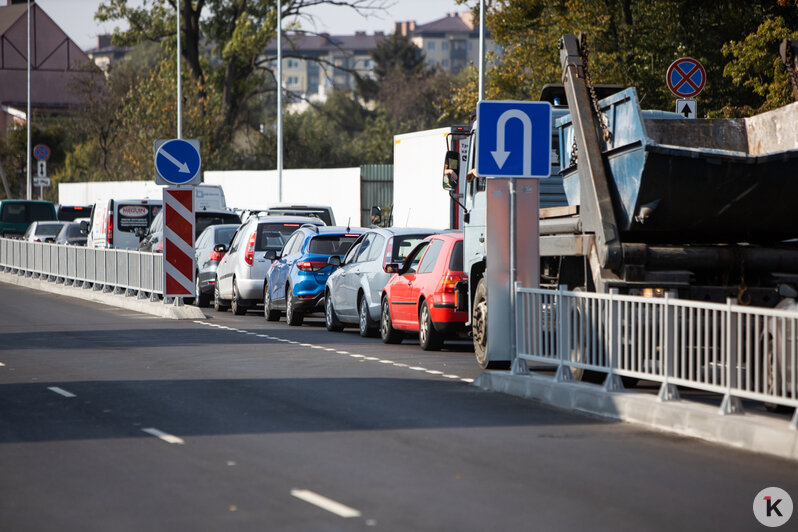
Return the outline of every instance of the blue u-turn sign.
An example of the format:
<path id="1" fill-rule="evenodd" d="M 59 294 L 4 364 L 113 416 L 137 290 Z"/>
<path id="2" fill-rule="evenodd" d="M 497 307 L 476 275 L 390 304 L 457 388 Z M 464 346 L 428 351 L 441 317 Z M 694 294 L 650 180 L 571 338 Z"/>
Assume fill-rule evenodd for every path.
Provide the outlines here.
<path id="1" fill-rule="evenodd" d="M 489 177 L 506 177 L 513 178 L 536 177 L 548 177 L 550 173 L 551 141 L 551 105 L 547 102 L 493 101 L 483 101 L 478 103 L 477 110 L 476 168 L 479 175 Z"/>
<path id="2" fill-rule="evenodd" d="M 154 153 L 156 176 L 156 183 L 162 185 L 191 185 L 199 183 L 201 179 L 200 170 L 201 166 L 200 149 L 199 141 L 194 139 L 172 139 L 170 140 L 157 140 L 154 145 Z"/>

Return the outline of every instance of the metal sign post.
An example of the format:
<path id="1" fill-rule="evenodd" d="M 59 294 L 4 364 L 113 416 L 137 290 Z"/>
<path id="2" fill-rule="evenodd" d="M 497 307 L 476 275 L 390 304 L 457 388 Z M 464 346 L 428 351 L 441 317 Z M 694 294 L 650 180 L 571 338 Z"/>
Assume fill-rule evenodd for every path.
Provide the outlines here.
<path id="1" fill-rule="evenodd" d="M 476 170 L 479 175 L 488 177 L 487 197 L 487 228 L 488 254 L 491 258 L 486 274 L 491 309 L 488 313 L 488 356 L 505 348 L 502 343 L 509 336 L 510 341 L 509 352 L 514 363 L 517 359 L 515 283 L 520 280 L 528 287 L 537 288 L 539 283 L 539 233 L 538 218 L 539 188 L 536 178 L 549 177 L 551 170 L 551 105 L 547 102 L 481 101 L 477 106 Z M 534 205 L 534 209 L 518 209 L 519 196 L 525 206 Z M 509 307 L 509 316 L 500 309 Z M 519 238 L 519 227 L 525 228 Z"/>
<path id="2" fill-rule="evenodd" d="M 688 57 L 683 57 L 673 62 L 669 67 L 666 74 L 666 82 L 670 91 L 677 97 L 676 104 L 676 112 L 688 119 L 697 118 L 697 103 L 694 98 L 704 89 L 707 77 L 703 65 L 695 59 Z"/>

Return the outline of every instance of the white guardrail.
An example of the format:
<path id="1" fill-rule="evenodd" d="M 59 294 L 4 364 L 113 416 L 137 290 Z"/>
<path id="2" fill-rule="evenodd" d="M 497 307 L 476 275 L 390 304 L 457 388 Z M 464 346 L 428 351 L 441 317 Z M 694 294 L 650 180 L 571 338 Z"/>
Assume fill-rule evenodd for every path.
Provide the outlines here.
<path id="1" fill-rule="evenodd" d="M 71 285 L 118 293 L 152 299 L 163 294 L 163 256 L 159 253 L 140 252 L 131 250 L 99 249 L 75 246 L 28 242 L 0 237 L 0 266 L 5 271 Z"/>
<path id="2" fill-rule="evenodd" d="M 658 298 L 545 289 L 530 289 L 516 285 L 516 335 L 517 355 L 513 370 L 516 374 L 528 372 L 527 361 L 557 365 L 557 381 L 572 380 L 572 370 L 590 370 L 608 373 L 604 388 L 611 390 L 622 389 L 620 376 L 662 382 L 659 394 L 661 400 L 678 399 L 677 385 L 722 394 L 721 414 L 742 412 L 741 399 L 750 399 L 772 404 L 798 408 L 798 312 L 782 310 L 740 306 L 730 300 L 727 304 L 699 302 L 668 297 Z M 790 425 L 798 429 L 798 409 Z"/>

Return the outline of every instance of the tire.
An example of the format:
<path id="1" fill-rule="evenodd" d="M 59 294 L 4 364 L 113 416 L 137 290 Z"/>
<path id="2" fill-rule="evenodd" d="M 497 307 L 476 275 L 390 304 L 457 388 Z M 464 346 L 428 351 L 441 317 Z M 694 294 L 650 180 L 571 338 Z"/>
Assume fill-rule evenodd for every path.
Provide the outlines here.
<path id="1" fill-rule="evenodd" d="M 361 337 L 371 337 L 375 336 L 375 329 L 368 314 L 368 306 L 365 295 L 362 295 L 358 305 L 359 329 L 359 333 Z"/>
<path id="2" fill-rule="evenodd" d="M 231 302 L 231 308 L 234 314 L 239 316 L 247 313 L 247 307 L 243 304 L 242 304 L 236 281 L 234 279 L 233 284 L 233 298 Z"/>
<path id="3" fill-rule="evenodd" d="M 608 378 L 606 373 L 575 367 L 570 367 L 571 373 L 574 380 L 595 384 L 601 384 Z M 581 357 L 579 353 L 572 347 L 571 350 L 570 358 L 572 362 L 579 362 Z M 586 291 L 584 287 L 574 287 L 571 291 L 578 292 L 584 292 Z M 581 321 L 582 312 L 578 306 L 575 314 L 580 317 Z"/>
<path id="4" fill-rule="evenodd" d="M 195 286 L 196 296 L 194 302 L 195 306 L 202 308 L 210 306 L 210 296 L 207 294 L 203 294 L 200 288 L 200 283 L 199 274 L 197 271 L 196 276 Z"/>
<path id="5" fill-rule="evenodd" d="M 402 342 L 404 336 L 402 332 L 393 328 L 390 313 L 389 303 L 386 297 L 383 297 L 381 307 L 380 333 L 383 343 L 388 344 L 398 344 Z"/>
<path id="6" fill-rule="evenodd" d="M 435 328 L 432 322 L 429 307 L 426 299 L 422 304 L 419 314 L 419 340 L 421 348 L 426 351 L 436 351 L 441 349 L 443 345 L 443 337 Z"/>
<path id="7" fill-rule="evenodd" d="M 765 332 L 766 337 L 765 340 L 766 349 L 762 366 L 765 377 L 765 394 L 780 395 L 782 392 L 782 368 L 778 367 L 778 363 L 779 357 L 776 351 L 777 346 L 770 332 Z M 780 414 L 791 413 L 794 409 L 785 405 L 769 402 L 765 402 L 764 405 L 767 411 Z M 773 368 L 776 364 L 775 375 Z"/>
<path id="8" fill-rule="evenodd" d="M 220 312 L 226 312 L 229 307 L 221 298 L 219 290 L 219 282 L 217 277 L 215 284 L 214 291 L 214 307 L 215 311 Z"/>
<path id="9" fill-rule="evenodd" d="M 290 286 L 287 286 L 286 291 L 286 321 L 289 326 L 301 326 L 304 320 L 304 313 L 295 309 L 295 305 L 293 292 Z"/>
<path id="10" fill-rule="evenodd" d="M 280 311 L 272 308 L 269 287 L 267 279 L 264 283 L 264 316 L 266 321 L 274 322 L 279 321 L 280 317 Z"/>
<path id="11" fill-rule="evenodd" d="M 327 330 L 331 332 L 339 332 L 343 330 L 344 326 L 336 316 L 331 296 L 328 290 L 325 294 L 325 325 Z"/>

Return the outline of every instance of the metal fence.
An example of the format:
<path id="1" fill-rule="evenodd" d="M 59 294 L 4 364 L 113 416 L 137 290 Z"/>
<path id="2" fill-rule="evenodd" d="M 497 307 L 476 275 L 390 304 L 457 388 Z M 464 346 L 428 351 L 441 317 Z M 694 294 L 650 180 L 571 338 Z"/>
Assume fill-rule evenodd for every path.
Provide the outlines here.
<path id="1" fill-rule="evenodd" d="M 100 249 L 24 241 L 4 238 L 0 238 L 0 268 L 7 272 L 16 273 L 71 285 L 124 293 L 141 297 L 163 296 L 163 256 L 159 253 L 149 253 L 130 250 Z"/>
<path id="2" fill-rule="evenodd" d="M 574 372 L 593 371 L 608 373 L 604 385 L 608 390 L 622 389 L 620 376 L 661 382 L 660 400 L 678 399 L 677 385 L 722 394 L 721 413 L 727 414 L 742 411 L 740 399 L 752 399 L 771 404 L 798 408 L 798 311 L 745 307 L 729 300 L 726 304 L 710 303 L 663 297 L 647 297 L 554 290 L 522 288 L 516 286 L 516 335 L 517 355 L 514 372 L 528 372 L 527 361 L 557 365 L 556 379 L 560 381 L 572 380 Z M 798 429 L 798 410 L 790 425 Z"/>

